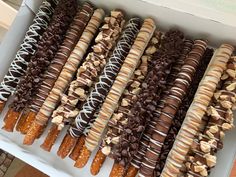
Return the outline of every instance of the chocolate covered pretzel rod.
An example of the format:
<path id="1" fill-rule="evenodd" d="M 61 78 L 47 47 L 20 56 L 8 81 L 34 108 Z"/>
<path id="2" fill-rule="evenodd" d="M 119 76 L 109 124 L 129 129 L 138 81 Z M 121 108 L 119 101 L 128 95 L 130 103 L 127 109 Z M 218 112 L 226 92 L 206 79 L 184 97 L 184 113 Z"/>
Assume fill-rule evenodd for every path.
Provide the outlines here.
<path id="1" fill-rule="evenodd" d="M 175 62 L 173 65 L 167 78 L 167 85 L 166 89 L 161 95 L 161 99 L 157 101 L 158 103 L 156 107 L 156 112 L 160 113 L 162 108 L 164 107 L 165 100 L 168 96 L 171 88 L 174 84 L 174 82 L 183 65 L 185 60 L 187 56 L 191 50 L 193 45 L 193 41 L 186 39 L 185 38 L 182 52 L 180 56 Z M 136 177 L 139 168 L 140 168 L 142 161 L 147 149 L 150 138 L 151 138 L 152 132 L 151 130 L 155 127 L 157 120 L 153 119 L 152 118 L 148 124 L 147 122 L 147 125 L 140 141 L 139 145 L 139 149 L 132 160 L 126 176 L 132 177 Z"/>
<path id="2" fill-rule="evenodd" d="M 131 109 L 131 113 L 128 117 L 128 123 L 124 127 L 123 133 L 120 138 L 120 142 L 113 149 L 113 158 L 115 159 L 115 163 L 114 167 L 120 167 L 119 169 L 114 168 L 110 175 L 114 175 L 122 168 L 122 175 L 125 170 L 125 165 L 129 164 L 129 163 L 138 149 L 138 143 L 140 138 L 146 122 L 149 116 L 153 113 L 155 109 L 151 109 L 156 106 L 156 100 L 159 100 L 161 94 L 166 87 L 166 80 L 172 65 L 180 56 L 181 52 L 183 48 L 183 33 L 179 31 L 173 30 L 169 30 L 165 35 L 161 41 L 161 47 L 154 55 L 151 68 L 147 75 L 143 84 L 142 85 L 142 90 L 138 97 L 137 101 L 133 105 Z M 130 141 L 132 138 L 132 142 Z"/>
<path id="3" fill-rule="evenodd" d="M 91 91 L 90 95 L 87 100 L 87 101 L 83 106 L 84 109 L 81 110 L 79 115 L 76 122 L 77 123 L 76 127 L 80 127 L 83 126 L 78 133 L 83 131 L 83 135 L 80 136 L 78 140 L 76 145 L 70 155 L 73 160 L 77 160 L 81 150 L 85 142 L 85 138 L 90 130 L 92 125 L 98 114 L 101 107 L 102 102 L 103 102 L 119 71 L 124 59 L 125 59 L 129 52 L 129 50 L 134 41 L 139 29 L 140 23 L 140 18 L 133 18 L 129 20 L 129 21 L 117 46 L 113 53 L 113 57 L 110 58 L 110 62 L 108 64 L 104 69 L 103 74 L 100 78 L 98 83 L 95 85 L 95 89 Z M 72 126 L 70 132 L 72 132 L 74 128 Z M 82 118 L 86 115 L 87 119 Z"/>
<path id="4" fill-rule="evenodd" d="M 124 60 L 128 54 L 131 47 L 139 30 L 140 24 L 140 18 L 133 18 L 129 20 L 129 21 L 124 30 L 120 39 L 117 44 L 117 45 L 112 54 L 100 77 L 99 76 L 99 81 L 95 84 L 95 88 L 91 91 L 88 97 L 86 102 L 82 107 L 78 116 L 76 117 L 75 124 L 70 127 L 69 131 L 63 140 L 60 146 L 58 151 L 58 155 L 63 158 L 66 157 L 71 150 L 74 146 L 78 137 L 83 134 L 84 130 L 87 132 L 85 129 L 91 121 L 93 117 L 95 112 L 100 106 L 103 102 L 113 83 L 119 71 Z M 79 147 L 75 148 L 79 150 Z M 76 154 L 72 156 L 77 156 Z"/>
<path id="5" fill-rule="evenodd" d="M 210 102 L 217 85 L 220 80 L 223 73 L 226 68 L 226 64 L 230 57 L 234 49 L 231 45 L 223 44 L 215 53 L 208 67 L 195 95 L 192 103 L 186 115 L 185 119 L 179 132 L 177 136 L 174 144 L 169 154 L 168 155 L 164 169 L 162 171 L 161 176 L 172 176 L 174 177 L 180 175 L 180 170 L 185 160 L 185 158 L 193 141 L 194 137 L 199 129 L 201 121 L 205 113 Z"/>
<path id="6" fill-rule="evenodd" d="M 153 132 L 144 158 L 142 164 L 140 168 L 139 176 L 152 176 L 158 159 L 160 155 L 161 149 L 170 127 L 177 111 L 191 84 L 197 68 L 199 64 L 206 49 L 207 43 L 202 40 L 195 40 L 193 47 L 191 51 L 188 55 L 183 66 L 182 65 L 181 70 L 177 76 L 174 82 L 174 86 L 170 90 L 169 94 L 165 101 L 163 109 L 161 111 L 158 121 L 153 130 Z"/>
<path id="7" fill-rule="evenodd" d="M 61 43 L 64 38 L 65 33 L 76 12 L 76 7 L 75 7 L 77 0 L 71 0 L 67 1 L 65 0 L 61 0 L 56 8 L 51 21 L 47 29 L 43 34 L 38 44 L 38 48 L 34 56 L 32 56 L 31 60 L 28 66 L 25 76 L 21 80 L 17 87 L 17 91 L 16 91 L 14 99 L 6 116 L 4 120 L 5 124 L 3 128 L 7 131 L 12 131 L 19 117 L 21 111 L 32 102 L 32 97 L 39 87 L 41 83 L 43 74 L 54 57 Z"/>
<path id="8" fill-rule="evenodd" d="M 105 161 L 107 155 L 108 157 L 112 150 L 113 145 L 118 143 L 119 141 L 119 137 L 123 130 L 123 126 L 127 123 L 127 116 L 133 103 L 136 101 L 137 97 L 141 90 L 141 86 L 143 82 L 148 71 L 149 64 L 150 64 L 153 57 L 153 55 L 158 49 L 160 44 L 162 33 L 156 30 L 146 49 L 143 56 L 141 57 L 141 61 L 138 68 L 135 70 L 133 75 L 127 86 L 121 99 L 120 100 L 119 106 L 115 112 L 113 114 L 108 124 L 108 126 L 105 137 L 103 137 L 101 146 L 96 155 L 90 168 L 91 174 L 96 175 L 100 170 L 100 169 Z"/>
<path id="9" fill-rule="evenodd" d="M 233 122 L 234 121 L 233 116 L 233 110 L 235 110 L 236 92 L 236 73 L 235 75 L 236 67 L 236 58 L 234 55 L 229 61 L 227 65 L 227 69 L 224 74 L 221 78 L 223 81 L 223 85 L 220 89 L 215 92 L 211 103 L 208 107 L 207 112 L 208 121 L 204 128 L 204 130 L 197 136 L 195 138 L 191 148 L 188 154 L 187 160 L 185 163 L 186 172 L 183 176 L 191 176 L 195 177 L 202 176 L 208 176 L 211 170 L 216 164 L 217 159 L 215 155 L 216 155 L 217 151 L 223 148 L 223 139 L 225 135 L 225 131 L 232 129 L 234 127 Z"/>
<path id="10" fill-rule="evenodd" d="M 41 147 L 46 150 L 50 151 L 51 148 L 55 142 L 58 135 L 63 128 L 64 128 L 65 124 L 71 124 L 74 118 L 78 115 L 80 106 L 85 102 L 90 90 L 90 89 L 103 69 L 107 62 L 110 54 L 114 48 L 117 40 L 123 28 L 125 22 L 124 19 L 124 14 L 119 10 L 112 10 L 110 16 L 105 18 L 105 22 L 101 28 L 99 33 L 95 40 L 95 43 L 92 47 L 92 51 L 87 56 L 85 61 L 81 67 L 77 70 L 77 76 L 76 80 L 72 81 L 69 88 L 68 95 L 64 94 L 61 99 L 61 103 L 57 109 L 53 113 L 52 117 L 52 121 L 53 125 L 49 131 L 49 133 Z"/>
<path id="11" fill-rule="evenodd" d="M 87 50 L 99 27 L 104 17 L 105 13 L 102 9 L 98 9 L 94 11 L 94 12 L 79 41 L 69 57 L 52 89 L 36 116 L 36 118 L 26 135 L 24 140 L 24 144 L 32 144 L 37 136 L 47 123 L 53 111 L 56 107 L 59 101 L 60 95 L 65 91 L 73 77 Z"/>
<path id="12" fill-rule="evenodd" d="M 81 151 L 81 153 L 75 164 L 75 166 L 80 168 L 84 166 L 87 162 L 90 156 L 92 151 L 98 146 L 99 141 L 106 126 L 113 113 L 122 94 L 135 69 L 136 68 L 141 57 L 152 36 L 155 29 L 155 24 L 152 19 L 148 18 L 149 19 L 145 19 L 143 24 L 134 43 L 131 48 L 129 53 L 124 62 L 117 76 L 115 81 L 110 90 L 101 108 L 98 116 L 92 126 L 85 141 L 85 145 Z"/>
<path id="13" fill-rule="evenodd" d="M 34 120 L 37 113 L 42 105 L 44 101 L 47 97 L 58 77 L 63 67 L 82 34 L 85 27 L 93 13 L 93 8 L 91 4 L 87 2 L 85 2 L 82 6 L 81 10 L 78 11 L 73 20 L 65 36 L 65 38 L 57 53 L 49 66 L 47 71 L 44 73 L 43 77 L 43 81 L 39 88 L 37 93 L 34 97 L 32 102 L 28 109 L 24 111 L 17 125 L 16 129 L 21 131 L 21 133 L 25 134 Z"/>
<path id="14" fill-rule="evenodd" d="M 160 176 L 162 170 L 164 166 L 167 156 L 173 145 L 175 138 L 176 137 L 184 119 L 188 109 L 190 106 L 194 97 L 195 93 L 202 78 L 204 74 L 208 64 L 213 54 L 213 50 L 208 48 L 207 48 L 201 61 L 199 65 L 196 73 L 193 79 L 193 81 L 187 95 L 183 101 L 174 119 L 171 127 L 169 131 L 161 151 L 161 154 L 159 159 L 156 165 L 154 176 Z"/>
<path id="15" fill-rule="evenodd" d="M 25 74 L 28 63 L 33 55 L 34 55 L 36 50 L 37 50 L 37 44 L 44 31 L 45 31 L 48 26 L 49 21 L 50 21 L 54 11 L 57 3 L 58 3 L 58 0 L 45 0 L 39 8 L 39 9 L 32 23 L 32 24 L 27 31 L 19 50 L 17 51 L 16 55 L 11 64 L 8 71 L 0 85 L 0 112 L 2 111 L 5 105 L 5 104 L 9 97 L 11 95 L 15 92 L 17 84 L 18 84 L 22 76 Z"/>

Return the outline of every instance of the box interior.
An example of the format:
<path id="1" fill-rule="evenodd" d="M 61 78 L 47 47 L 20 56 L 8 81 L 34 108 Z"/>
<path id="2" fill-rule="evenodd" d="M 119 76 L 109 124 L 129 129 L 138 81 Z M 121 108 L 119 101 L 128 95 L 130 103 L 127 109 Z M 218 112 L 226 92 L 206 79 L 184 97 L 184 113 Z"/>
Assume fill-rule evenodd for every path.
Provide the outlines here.
<path id="1" fill-rule="evenodd" d="M 236 27 L 221 23 L 220 22 L 203 18 L 187 13 L 161 6 L 154 5 L 143 0 L 118 0 L 120 1 L 112 0 L 108 1 L 104 0 L 91 0 L 92 3 L 107 10 L 118 9 L 123 9 L 129 16 L 152 17 L 157 21 L 157 28 L 165 31 L 171 27 L 176 27 L 184 31 L 186 35 L 188 35 L 194 38 L 204 38 L 208 39 L 211 45 L 216 47 L 223 42 L 228 42 L 235 45 L 236 39 Z M 63 137 L 64 136 L 60 136 L 50 153 L 43 150 L 39 147 L 44 140 L 45 134 L 31 146 L 22 146 L 23 136 L 16 132 L 12 133 L 8 133 L 4 131 L 0 131 L 0 148 L 5 150 L 40 170 L 51 176 L 60 177 L 70 177 L 74 176 L 81 177 L 93 177 L 90 173 L 90 167 L 95 151 L 84 169 L 78 169 L 73 167 L 73 161 L 68 158 L 61 160 L 56 154 L 58 148 Z M 36 12 L 42 0 L 35 1 L 33 0 L 26 0 L 25 3 L 21 8 L 14 23 L 6 36 L 3 40 L 0 49 L 1 54 L 0 59 L 1 63 L 0 68 L 0 79 L 2 79 L 8 68 L 24 36 L 25 32 L 32 21 L 33 17 L 33 12 Z M 227 133 L 223 150 L 219 152 L 217 166 L 211 173 L 211 177 L 225 177 L 229 176 L 230 170 L 235 156 L 236 148 L 236 132 L 235 128 L 232 132 Z M 113 163 L 111 159 L 107 159 L 100 172 L 97 176 L 100 177 L 109 176 L 110 170 Z M 7 109 L 0 115 L 0 127 L 2 127 L 3 123 L 2 121 Z M 61 135 L 65 135 L 64 131 Z"/>

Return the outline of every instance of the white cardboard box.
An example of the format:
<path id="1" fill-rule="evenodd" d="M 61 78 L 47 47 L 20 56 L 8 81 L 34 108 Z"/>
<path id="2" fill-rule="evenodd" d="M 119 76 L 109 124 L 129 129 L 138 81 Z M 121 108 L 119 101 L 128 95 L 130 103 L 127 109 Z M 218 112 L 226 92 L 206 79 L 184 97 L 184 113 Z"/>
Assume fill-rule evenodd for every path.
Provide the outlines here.
<path id="1" fill-rule="evenodd" d="M 236 44 L 236 24 L 234 20 L 230 23 L 233 14 L 226 14 L 222 17 L 218 15 L 213 15 L 214 9 L 208 9 L 209 15 L 207 17 L 206 7 L 198 8 L 196 11 L 194 3 L 192 4 L 190 9 L 186 8 L 186 3 L 181 0 L 175 1 L 178 3 L 170 3 L 170 0 L 118 0 L 90 0 L 98 7 L 102 7 L 106 9 L 110 9 L 119 8 L 125 10 L 127 14 L 132 16 L 137 15 L 143 17 L 153 17 L 157 22 L 157 28 L 164 30 L 168 29 L 171 27 L 177 27 L 184 31 L 188 35 L 194 38 L 207 38 L 212 46 L 218 47 L 222 42 L 228 42 L 232 44 Z M 56 152 L 63 136 L 60 137 L 50 153 L 46 152 L 39 147 L 43 140 L 44 140 L 45 134 L 31 146 L 22 146 L 23 136 L 18 133 L 8 133 L 4 131 L 0 131 L 0 148 L 12 154 L 47 174 L 53 177 L 90 177 L 90 165 L 93 158 L 90 158 L 90 160 L 86 167 L 82 169 L 73 168 L 73 161 L 68 158 L 63 160 L 56 156 Z M 18 14 L 9 31 L 3 40 L 0 49 L 0 79 L 1 81 L 8 68 L 23 38 L 25 33 L 29 26 L 42 0 L 25 0 Z M 224 149 L 218 153 L 218 160 L 216 168 L 211 172 L 211 177 L 228 177 L 236 154 L 236 129 L 235 129 L 227 134 L 224 144 Z M 109 158 L 105 163 L 97 177 L 105 177 L 109 175 L 113 162 Z M 1 128 L 3 123 L 2 121 L 7 109 L 0 115 L 0 126 Z M 195 9 L 191 15 L 191 8 Z"/>

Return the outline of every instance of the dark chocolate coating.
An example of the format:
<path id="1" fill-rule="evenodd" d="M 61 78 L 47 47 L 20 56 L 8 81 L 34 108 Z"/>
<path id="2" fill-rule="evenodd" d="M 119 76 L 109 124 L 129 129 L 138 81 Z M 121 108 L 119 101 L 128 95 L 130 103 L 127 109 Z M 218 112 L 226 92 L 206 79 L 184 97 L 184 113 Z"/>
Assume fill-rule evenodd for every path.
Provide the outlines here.
<path id="1" fill-rule="evenodd" d="M 58 3 L 58 0 L 45 0 L 39 8 L 39 9 L 33 21 L 33 22 L 26 33 L 25 38 L 24 38 L 19 50 L 17 51 L 16 55 L 11 64 L 9 68 L 8 72 L 4 77 L 3 81 L 1 82 L 0 89 L 0 101 L 7 101 L 10 95 L 14 93 L 16 89 L 17 85 L 20 81 L 21 77 L 25 74 L 27 66 L 31 59 L 37 49 L 37 44 L 42 35 L 48 26 L 54 11 L 57 3 Z"/>

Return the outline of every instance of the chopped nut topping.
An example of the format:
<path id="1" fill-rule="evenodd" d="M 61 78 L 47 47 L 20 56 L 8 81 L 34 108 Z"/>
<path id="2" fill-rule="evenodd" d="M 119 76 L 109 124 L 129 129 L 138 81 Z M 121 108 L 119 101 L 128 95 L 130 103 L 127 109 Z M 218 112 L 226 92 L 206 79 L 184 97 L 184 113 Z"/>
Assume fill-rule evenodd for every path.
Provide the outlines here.
<path id="1" fill-rule="evenodd" d="M 111 16 L 116 18 L 124 16 L 123 15 L 121 11 L 113 10 L 115 11 L 111 11 Z"/>
<path id="2" fill-rule="evenodd" d="M 234 104 L 236 102 L 236 98 L 235 97 L 231 97 L 231 100 Z"/>
<path id="3" fill-rule="evenodd" d="M 121 122 L 122 125 L 126 125 L 128 121 L 128 119 L 126 119 L 122 121 Z"/>
<path id="4" fill-rule="evenodd" d="M 64 128 L 64 124 L 62 123 L 58 125 L 58 130 L 60 130 L 60 131 Z"/>
<path id="5" fill-rule="evenodd" d="M 62 124 L 63 118 L 63 117 L 59 115 L 57 116 L 52 119 L 52 123 L 59 125 L 61 122 Z"/>
<path id="6" fill-rule="evenodd" d="M 223 107 L 227 109 L 231 109 L 232 107 L 232 103 L 229 101 L 222 101 L 220 102 Z"/>
<path id="7" fill-rule="evenodd" d="M 210 137 L 208 138 L 214 139 L 214 135 L 208 130 L 207 132 L 206 130 L 206 134 Z"/>
<path id="8" fill-rule="evenodd" d="M 202 163 L 200 161 L 196 161 L 196 163 L 197 165 L 202 166 Z"/>
<path id="9" fill-rule="evenodd" d="M 66 103 L 68 100 L 66 95 L 64 93 L 61 98 L 61 102 L 64 103 Z"/>
<path id="10" fill-rule="evenodd" d="M 120 120 L 121 117 L 123 117 L 123 113 L 116 113 L 118 114 L 113 114 L 112 119 L 113 120 L 116 122 L 119 120 Z"/>
<path id="11" fill-rule="evenodd" d="M 94 65 L 97 66 L 99 66 L 100 62 L 101 61 L 94 61 Z"/>
<path id="12" fill-rule="evenodd" d="M 151 40 L 152 43 L 154 44 L 158 44 L 159 41 L 158 40 L 156 37 L 153 37 Z"/>
<path id="13" fill-rule="evenodd" d="M 222 100 L 226 100 L 230 97 L 227 95 L 221 95 L 220 98 Z"/>
<path id="14" fill-rule="evenodd" d="M 111 151 L 111 147 L 110 146 L 106 146 L 102 148 L 102 153 L 107 156 L 109 155 Z"/>
<path id="15" fill-rule="evenodd" d="M 218 132 L 218 130 L 219 130 L 217 125 L 213 125 L 215 126 L 211 126 L 209 129 L 210 132 L 213 133 L 213 134 Z"/>
<path id="16" fill-rule="evenodd" d="M 120 137 L 113 137 L 111 140 L 111 141 L 113 144 L 117 144 L 119 141 Z"/>
<path id="17" fill-rule="evenodd" d="M 134 73 L 135 75 L 140 76 L 142 74 L 141 71 L 142 70 L 136 70 Z"/>
<path id="18" fill-rule="evenodd" d="M 222 131 L 220 131 L 220 139 L 223 140 L 225 136 L 225 133 Z"/>
<path id="19" fill-rule="evenodd" d="M 209 140 L 208 142 L 212 148 L 216 148 L 217 146 L 217 141 L 214 139 Z"/>
<path id="20" fill-rule="evenodd" d="M 136 88 L 140 86 L 140 82 L 136 81 L 134 81 L 131 85 L 131 87 Z"/>
<path id="21" fill-rule="evenodd" d="M 230 77 L 235 78 L 236 76 L 236 72 L 234 71 L 236 70 L 228 69 L 226 71 L 229 75 Z"/>
<path id="22" fill-rule="evenodd" d="M 155 46 L 151 46 L 146 49 L 146 54 L 150 55 L 154 54 L 157 50 Z"/>
<path id="23" fill-rule="evenodd" d="M 235 90 L 236 86 L 236 82 L 233 83 L 226 87 L 226 90 L 231 91 Z"/>
<path id="24" fill-rule="evenodd" d="M 189 161 L 192 162 L 194 161 L 194 157 L 193 156 L 189 156 Z"/>
<path id="25" fill-rule="evenodd" d="M 79 87 L 79 88 L 76 89 L 75 92 L 78 96 L 79 94 L 80 99 L 85 100 L 86 98 L 85 90 Z"/>
<path id="26" fill-rule="evenodd" d="M 114 25 L 116 21 L 116 18 L 112 17 L 111 16 L 110 21 L 111 25 Z"/>
<path id="27" fill-rule="evenodd" d="M 98 42 L 103 40 L 103 34 L 101 33 L 99 33 L 96 38 L 95 41 L 97 44 Z"/>
<path id="28" fill-rule="evenodd" d="M 141 92 L 141 88 L 137 88 L 132 90 L 132 94 L 135 94 L 136 95 L 140 93 Z"/>
<path id="29" fill-rule="evenodd" d="M 215 93 L 214 92 L 214 97 L 217 101 L 218 100 L 221 94 L 221 92 L 219 91 Z"/>
<path id="30" fill-rule="evenodd" d="M 109 23 L 111 17 L 105 17 L 104 19 L 105 23 Z"/>
<path id="31" fill-rule="evenodd" d="M 121 106 L 124 106 L 125 107 L 129 105 L 129 104 L 128 100 L 124 98 L 123 100 L 122 98 Z"/>
<path id="32" fill-rule="evenodd" d="M 100 28 L 105 29 L 109 29 L 109 25 L 107 24 L 105 24 Z M 111 19 L 110 20 L 111 22 Z"/>
<path id="33" fill-rule="evenodd" d="M 206 176 L 208 176 L 208 173 L 206 169 L 204 168 L 205 169 L 201 171 L 200 174 L 201 175 L 205 177 Z"/>
<path id="34" fill-rule="evenodd" d="M 206 158 L 207 165 L 211 168 L 215 166 L 216 164 L 216 158 L 217 160 L 216 156 L 210 155 L 211 154 L 206 154 L 205 153 L 204 158 Z"/>
<path id="35" fill-rule="evenodd" d="M 84 66 L 79 67 L 78 71 L 77 72 L 77 76 L 78 76 L 85 71 L 86 71 L 87 67 L 83 65 Z"/>
<path id="36" fill-rule="evenodd" d="M 79 114 L 79 110 L 77 109 L 74 110 L 69 112 L 68 117 L 75 117 Z"/>
<path id="37" fill-rule="evenodd" d="M 196 166 L 194 166 L 194 171 L 196 172 L 200 172 L 204 170 L 205 169 L 204 166 L 200 165 Z"/>
<path id="38" fill-rule="evenodd" d="M 207 111 L 209 112 L 207 112 L 209 116 L 210 115 L 216 119 L 217 120 L 221 117 L 214 107 L 212 106 L 210 106 Z"/>
<path id="39" fill-rule="evenodd" d="M 221 78 L 221 80 L 225 80 L 230 76 L 226 73 L 224 73 Z"/>
<path id="40" fill-rule="evenodd" d="M 211 148 L 211 146 L 207 143 L 209 142 L 201 141 L 200 142 L 200 149 L 204 152 L 206 153 L 210 152 Z"/>
<path id="41" fill-rule="evenodd" d="M 228 109 L 225 115 L 225 119 L 231 121 L 233 121 L 233 113 L 231 109 Z"/>
<path id="42" fill-rule="evenodd" d="M 139 80 L 143 80 L 145 77 L 146 76 L 140 75 L 137 79 Z"/>
<path id="43" fill-rule="evenodd" d="M 107 137 L 105 140 L 107 144 L 110 144 L 111 142 L 111 137 Z"/>
<path id="44" fill-rule="evenodd" d="M 127 95 L 129 95 L 129 93 L 130 95 L 129 90 L 125 89 L 124 93 L 122 94 Z"/>
<path id="45" fill-rule="evenodd" d="M 226 131 L 227 130 L 228 130 L 232 129 L 232 125 L 228 123 L 223 123 L 222 128 L 222 129 Z"/>

